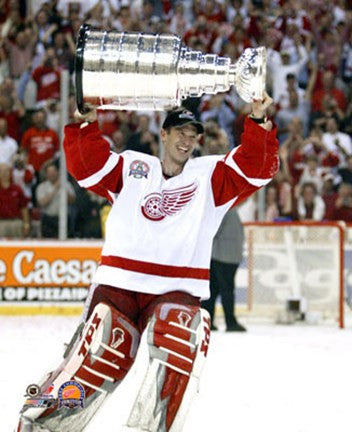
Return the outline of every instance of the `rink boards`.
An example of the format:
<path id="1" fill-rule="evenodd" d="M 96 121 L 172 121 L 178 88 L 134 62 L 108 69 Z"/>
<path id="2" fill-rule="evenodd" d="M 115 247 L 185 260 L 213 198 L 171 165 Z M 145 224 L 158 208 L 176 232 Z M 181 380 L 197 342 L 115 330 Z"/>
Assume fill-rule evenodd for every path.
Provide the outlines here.
<path id="1" fill-rule="evenodd" d="M 87 295 L 89 286 L 98 264 L 103 243 L 102 241 L 46 241 L 0 241 L 0 314 L 12 315 L 25 314 L 64 314 L 69 315 L 81 313 L 83 303 Z M 247 253 L 245 248 L 244 258 L 238 271 L 236 279 L 237 285 L 237 305 L 245 304 L 247 300 Z M 345 294 L 349 300 L 352 296 L 352 244 L 347 244 L 345 248 Z M 275 266 L 269 270 L 275 273 Z"/>

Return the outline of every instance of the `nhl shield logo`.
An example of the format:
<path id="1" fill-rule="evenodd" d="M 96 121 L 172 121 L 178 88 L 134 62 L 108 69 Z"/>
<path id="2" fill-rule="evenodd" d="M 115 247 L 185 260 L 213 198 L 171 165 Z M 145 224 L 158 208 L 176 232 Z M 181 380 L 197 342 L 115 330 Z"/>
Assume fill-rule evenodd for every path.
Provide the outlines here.
<path id="1" fill-rule="evenodd" d="M 150 170 L 148 164 L 143 161 L 139 160 L 135 160 L 130 164 L 129 171 L 129 176 L 133 176 L 134 178 L 139 179 L 145 177 L 146 179 Z"/>

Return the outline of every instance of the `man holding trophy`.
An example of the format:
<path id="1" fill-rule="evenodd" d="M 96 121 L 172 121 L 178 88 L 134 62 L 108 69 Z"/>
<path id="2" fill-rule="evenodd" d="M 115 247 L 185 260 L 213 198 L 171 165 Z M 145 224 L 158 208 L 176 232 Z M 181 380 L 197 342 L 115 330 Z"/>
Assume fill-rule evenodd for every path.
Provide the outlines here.
<path id="1" fill-rule="evenodd" d="M 234 66 L 226 59 L 191 51 L 181 45 L 176 36 L 93 31 L 84 26 L 78 40 L 76 71 L 77 103 L 81 113 L 79 122 L 66 126 L 64 143 L 68 170 L 81 186 L 107 198 L 113 205 L 106 224 L 106 238 L 100 262 L 86 303 L 82 321 L 66 351 L 63 363 L 40 383 L 40 396 L 49 392 L 56 398 L 59 388 L 69 382 L 75 382 L 85 389 L 84 407 L 77 406 L 71 409 L 23 407 L 17 432 L 46 432 L 82 431 L 102 403 L 119 385 L 133 364 L 140 342 L 148 345 L 149 358 L 144 379 L 124 426 L 124 431 L 177 432 L 182 430 L 189 404 L 197 391 L 201 372 L 208 350 L 210 334 L 210 321 L 208 313 L 200 307 L 200 301 L 209 297 L 209 270 L 212 241 L 226 212 L 269 182 L 278 169 L 278 145 L 275 126 L 266 117 L 266 111 L 273 101 L 265 92 L 265 52 L 263 48 L 247 50 Z M 182 108 L 168 110 L 160 134 L 163 147 L 163 159 L 129 150 L 118 154 L 110 151 L 109 144 L 102 136 L 96 120 L 96 106 L 120 109 L 164 109 L 181 104 L 181 99 L 189 95 L 226 91 L 232 83 L 246 101 L 251 103 L 252 111 L 246 120 L 240 146 L 222 156 L 190 157 L 204 129 L 192 113 Z"/>

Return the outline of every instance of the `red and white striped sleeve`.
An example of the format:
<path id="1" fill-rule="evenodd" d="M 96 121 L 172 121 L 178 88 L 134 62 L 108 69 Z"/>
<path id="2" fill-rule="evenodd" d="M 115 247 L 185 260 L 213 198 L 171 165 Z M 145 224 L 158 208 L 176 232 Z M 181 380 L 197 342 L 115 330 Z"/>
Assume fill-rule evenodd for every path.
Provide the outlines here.
<path id="1" fill-rule="evenodd" d="M 80 124 L 71 124 L 65 127 L 64 147 L 66 158 L 67 168 L 69 172 L 77 181 L 80 186 L 90 190 L 102 196 L 106 197 L 109 201 L 113 201 L 115 193 L 120 193 L 123 183 L 123 157 L 116 153 L 110 151 L 109 143 L 103 137 L 96 121 L 82 128 Z"/>
<path id="2" fill-rule="evenodd" d="M 213 172 L 211 180 L 214 199 L 216 207 L 222 205 L 235 198 L 236 200 L 234 204 L 238 204 L 249 196 L 259 188 L 269 183 L 278 170 L 279 164 L 278 150 L 279 146 L 276 136 L 277 129 L 275 125 L 271 131 L 267 131 L 247 117 L 244 126 L 244 131 L 241 137 L 241 145 L 235 148 L 227 154 L 225 158 L 217 163 Z"/>

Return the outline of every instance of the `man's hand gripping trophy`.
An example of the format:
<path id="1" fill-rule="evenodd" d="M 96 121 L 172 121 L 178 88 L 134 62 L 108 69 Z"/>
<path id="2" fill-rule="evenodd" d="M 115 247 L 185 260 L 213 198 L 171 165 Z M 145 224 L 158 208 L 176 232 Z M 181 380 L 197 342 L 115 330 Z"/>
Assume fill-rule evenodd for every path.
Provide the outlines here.
<path id="1" fill-rule="evenodd" d="M 264 90 L 262 99 L 253 101 L 251 105 L 252 109 L 251 113 L 249 117 L 257 123 L 263 128 L 268 131 L 271 131 L 273 127 L 272 121 L 268 119 L 266 115 L 266 111 L 273 102 L 273 99 Z"/>

